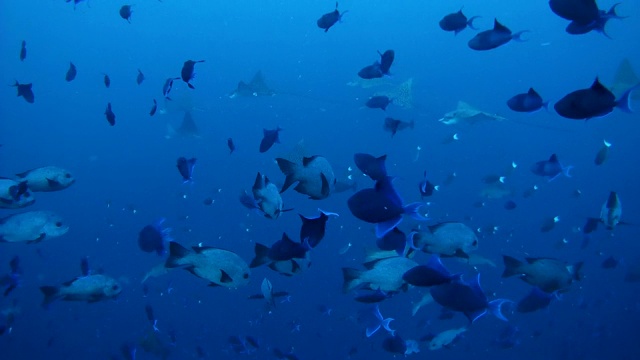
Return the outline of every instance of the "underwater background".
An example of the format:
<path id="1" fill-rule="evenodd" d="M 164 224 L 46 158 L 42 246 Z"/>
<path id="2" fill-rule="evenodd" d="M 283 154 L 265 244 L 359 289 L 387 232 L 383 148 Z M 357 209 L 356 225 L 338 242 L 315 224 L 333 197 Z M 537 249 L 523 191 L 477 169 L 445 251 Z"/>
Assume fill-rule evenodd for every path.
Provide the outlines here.
<path id="1" fill-rule="evenodd" d="M 4 88 L 0 108 L 0 176 L 7 177 L 34 168 L 54 164 L 70 171 L 77 181 L 65 191 L 37 194 L 36 204 L 24 210 L 50 210 L 65 218 L 69 233 L 34 244 L 0 243 L 0 273 L 7 273 L 9 260 L 18 255 L 23 272 L 19 288 L 0 300 L 0 324 L 11 317 L 11 328 L 0 337 L 0 359 L 124 359 L 123 344 L 134 344 L 137 359 L 272 358 L 276 348 L 302 359 L 382 359 L 404 356 L 383 351 L 381 333 L 367 338 L 357 315 L 364 307 L 342 292 L 342 267 L 361 268 L 366 248 L 375 248 L 374 227 L 353 217 L 346 204 L 351 192 L 337 193 L 317 202 L 291 190 L 283 193 L 284 207 L 295 209 L 272 221 L 240 205 L 238 194 L 252 187 L 256 172 L 265 174 L 280 187 L 285 180 L 273 158 L 299 152 L 328 158 L 338 179 L 352 178 L 362 189 L 373 185 L 353 164 L 353 153 L 387 154 L 387 172 L 399 178 L 393 183 L 405 202 L 421 201 L 418 186 L 425 172 L 440 189 L 428 200 L 428 224 L 458 220 L 479 231 L 478 253 L 496 264 L 471 266 L 454 259 L 442 259 L 449 270 L 471 276 L 479 271 L 486 295 L 516 301 L 527 294 L 531 286 L 515 278 L 502 278 L 502 255 L 557 258 L 572 263 L 584 261 L 583 278 L 542 311 L 528 314 L 505 310 L 508 324 L 489 315 L 477 321 L 449 348 L 431 352 L 424 346 L 410 357 L 518 359 L 634 359 L 640 357 L 637 326 L 640 319 L 639 282 L 625 281 L 630 272 L 640 272 L 640 196 L 638 160 L 640 116 L 615 110 L 605 117 L 582 121 L 569 120 L 545 109 L 531 114 L 511 112 L 505 100 L 532 87 L 553 103 L 572 90 L 589 87 L 597 75 L 606 87 L 612 86 L 619 64 L 625 59 L 640 70 L 640 1 L 627 0 L 618 7 L 618 14 L 629 17 L 607 24 L 608 38 L 596 32 L 576 36 L 565 33 L 566 21 L 551 12 L 547 1 L 342 1 L 339 6 L 345 17 L 325 34 L 314 22 L 336 6 L 332 1 L 270 1 L 142 0 L 135 3 L 130 23 L 118 16 L 122 3 L 102 0 L 74 3 L 38 0 L 1 2 L 0 58 Z M 175 241 L 189 246 L 201 243 L 230 250 L 249 263 L 256 242 L 272 244 L 285 232 L 296 236 L 301 223 L 297 214 L 314 215 L 319 208 L 341 214 L 328 220 L 325 240 L 312 253 L 312 267 L 289 278 L 264 267 L 252 269 L 249 285 L 236 289 L 216 288 L 180 269 L 145 281 L 149 294 L 143 294 L 142 279 L 163 258 L 139 250 L 137 240 L 140 229 L 163 217 Z M 412 307 L 428 291 L 417 287 L 379 303 L 380 311 L 406 340 L 465 326 L 469 321 L 459 313 L 449 320 L 439 320 L 440 306 L 429 303 L 412 317 Z M 123 290 L 117 299 L 92 303 L 57 301 L 45 310 L 39 286 L 60 284 L 80 275 L 79 261 L 87 256 L 91 267 L 120 280 Z M 529 30 L 524 39 L 487 52 L 474 52 L 465 44 L 477 31 L 468 28 L 456 35 L 440 30 L 438 20 L 464 6 L 465 14 L 483 16 L 473 21 L 476 28 L 491 29 L 494 16 L 513 31 Z M 410 79 L 411 106 L 390 106 L 386 113 L 363 105 L 379 88 L 359 85 L 356 72 L 387 49 L 395 50 L 395 61 L 383 89 L 397 90 Z M 586 235 L 580 230 L 588 217 L 597 217 L 610 191 L 616 191 L 623 205 L 624 225 Z M 437 120 L 456 108 L 459 100 L 506 120 L 448 126 Z M 560 177 L 550 182 L 531 173 L 530 166 L 554 153 L 572 169 L 572 177 Z M 229 97 L 240 80 L 248 81 L 260 70 L 275 96 Z M 482 198 L 483 177 L 503 172 L 517 163 L 505 181 L 512 193 L 498 199 Z M 177 77 L 185 60 L 199 60 L 192 90 L 183 81 L 175 81 L 171 101 L 164 100 L 161 89 L 167 77 Z M 277 299 L 273 310 L 247 296 L 258 293 L 264 277 L 291 297 Z M 191 183 L 183 183 L 174 165 L 179 156 L 198 158 Z M 415 126 L 392 136 L 382 129 L 385 115 L 415 121 Z M 264 154 L 257 151 L 264 130 L 281 127 L 280 143 Z M 260 347 L 238 353 L 228 344 L 231 336 L 250 336 L 258 340 Z M 14 82 L 33 83 L 34 105 L 15 96 Z M 198 133 L 174 134 L 187 109 L 198 126 Z M 607 162 L 597 167 L 593 161 L 604 140 L 612 144 Z M 497 340 L 507 327 L 518 328 L 510 347 Z M 160 331 L 155 333 L 144 313 L 145 304 L 153 307 Z M 112 128 L 104 119 L 104 108 L 109 101 L 118 120 Z M 78 68 L 77 78 L 69 83 L 63 79 L 71 60 Z M 621 260 L 615 269 L 604 269 L 601 264 L 609 255 Z M 556 216 L 560 219 L 551 231 L 541 232 L 541 224 Z M 23 62 L 18 57 L 22 39 L 27 42 L 28 56 Z M 406 232 L 421 223 L 407 218 L 401 225 Z M 152 98 L 158 101 L 159 114 L 149 117 Z M 518 204 L 511 212 L 502 206 L 508 198 Z M 230 155 L 226 139 L 232 137 L 237 149 Z M 138 68 L 146 75 L 143 83 L 135 84 Z M 106 72 L 112 81 L 109 89 L 101 82 Z M 414 260 L 423 264 L 429 256 L 419 253 Z M 0 209 L 2 217 L 23 211 Z M 535 185 L 539 188 L 528 198 L 522 194 Z M 598 1 L 603 10 L 614 3 Z"/>

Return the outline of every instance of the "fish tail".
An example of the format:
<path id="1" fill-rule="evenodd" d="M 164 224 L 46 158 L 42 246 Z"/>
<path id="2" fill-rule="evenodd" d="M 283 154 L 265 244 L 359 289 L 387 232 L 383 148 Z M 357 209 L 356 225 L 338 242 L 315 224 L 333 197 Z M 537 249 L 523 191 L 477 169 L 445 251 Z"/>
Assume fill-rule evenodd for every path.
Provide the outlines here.
<path id="1" fill-rule="evenodd" d="M 363 275 L 363 271 L 357 269 L 349 268 L 342 268 L 343 274 L 343 278 L 344 282 L 343 285 L 343 292 L 346 293 L 357 287 L 362 284 L 361 276 Z"/>
<path id="2" fill-rule="evenodd" d="M 562 167 L 562 171 L 565 176 L 568 177 L 572 177 L 571 173 L 569 172 L 575 167 L 572 165 L 570 165 L 566 167 Z"/>
<path id="3" fill-rule="evenodd" d="M 281 193 L 285 191 L 293 184 L 297 181 L 297 180 L 295 175 L 297 171 L 298 165 L 288 160 L 281 158 L 276 158 L 276 161 L 280 169 L 286 177 L 285 181 L 280 191 Z"/>
<path id="4" fill-rule="evenodd" d="M 257 242 L 254 248 L 255 256 L 253 260 L 251 262 L 249 266 L 250 268 L 254 268 L 260 266 L 269 262 L 268 253 L 270 248 Z"/>
<path id="5" fill-rule="evenodd" d="M 572 276 L 575 281 L 579 281 L 582 280 L 583 276 L 582 272 L 583 262 L 576 262 L 572 267 Z"/>
<path id="6" fill-rule="evenodd" d="M 508 319 L 503 315 L 501 310 L 503 305 L 506 303 L 514 303 L 510 300 L 506 299 L 495 299 L 497 300 L 490 301 L 488 305 L 488 312 L 495 316 L 497 318 L 504 321 L 508 321 Z"/>
<path id="7" fill-rule="evenodd" d="M 503 260 L 505 267 L 505 269 L 502 275 L 502 278 L 505 278 L 521 274 L 520 267 L 524 264 L 519 260 L 510 256 L 504 255 L 503 256 Z"/>
<path id="8" fill-rule="evenodd" d="M 167 268 L 173 268 L 182 266 L 183 264 L 180 263 L 180 260 L 188 255 L 190 252 L 189 250 L 178 243 L 173 241 L 169 243 L 169 256 L 166 261 L 165 266 Z"/>
<path id="9" fill-rule="evenodd" d="M 479 30 L 478 28 L 474 26 L 473 21 L 476 19 L 480 18 L 482 16 L 474 16 L 470 18 L 469 18 L 467 22 L 467 26 L 472 29 L 475 30 Z"/>
<path id="10" fill-rule="evenodd" d="M 40 289 L 44 296 L 42 306 L 47 309 L 49 305 L 58 298 L 59 290 L 59 288 L 55 286 L 41 286 Z"/>
<path id="11" fill-rule="evenodd" d="M 625 91 L 621 97 L 616 101 L 616 107 L 625 112 L 629 113 L 633 112 L 633 111 L 630 105 L 630 96 L 633 91 L 638 90 L 640 89 L 640 83 L 636 85 Z"/>
<path id="12" fill-rule="evenodd" d="M 528 30 L 525 30 L 518 32 L 512 35 L 512 39 L 515 41 L 522 42 L 528 41 L 528 39 L 523 39 L 522 36 L 525 33 L 530 32 L 532 32 Z"/>
<path id="13" fill-rule="evenodd" d="M 424 204 L 420 202 L 416 202 L 407 205 L 403 207 L 404 213 L 408 215 L 417 220 L 423 221 L 428 219 L 421 214 L 420 215 L 419 210 Z"/>

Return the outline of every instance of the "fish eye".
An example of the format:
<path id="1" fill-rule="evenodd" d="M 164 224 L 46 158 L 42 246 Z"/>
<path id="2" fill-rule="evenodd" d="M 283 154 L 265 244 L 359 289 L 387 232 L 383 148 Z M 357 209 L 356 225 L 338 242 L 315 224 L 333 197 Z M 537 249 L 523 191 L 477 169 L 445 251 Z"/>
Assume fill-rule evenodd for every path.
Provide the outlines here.
<path id="1" fill-rule="evenodd" d="M 63 225 L 62 222 L 59 221 L 55 223 L 56 228 L 57 227 L 61 227 Z"/>
<path id="2" fill-rule="evenodd" d="M 477 246 L 478 243 L 477 240 L 475 240 L 472 242 L 472 246 L 475 246 L 473 247 Z"/>

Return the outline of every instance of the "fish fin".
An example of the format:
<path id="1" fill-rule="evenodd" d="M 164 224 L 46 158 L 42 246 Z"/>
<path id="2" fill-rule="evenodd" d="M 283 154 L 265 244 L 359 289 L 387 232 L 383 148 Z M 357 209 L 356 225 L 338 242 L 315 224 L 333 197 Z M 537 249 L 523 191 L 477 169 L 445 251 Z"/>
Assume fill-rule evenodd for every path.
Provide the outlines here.
<path id="1" fill-rule="evenodd" d="M 517 275 L 521 275 L 520 268 L 523 264 L 524 263 L 514 257 L 506 256 L 508 255 L 503 255 L 503 260 L 505 267 L 505 269 L 502 275 L 502 278 L 505 278 Z"/>
<path id="2" fill-rule="evenodd" d="M 169 243 L 169 256 L 165 263 L 165 268 L 173 268 L 183 266 L 179 262 L 179 260 L 187 256 L 190 252 L 189 250 L 178 243 L 173 241 Z"/>
<path id="3" fill-rule="evenodd" d="M 464 250 L 457 248 L 453 256 L 454 257 L 456 257 L 466 259 L 468 260 L 469 259 L 469 255 L 463 251 Z"/>
<path id="4" fill-rule="evenodd" d="M 464 312 L 464 314 L 468 319 L 470 322 L 471 323 L 475 322 L 475 321 L 483 316 L 487 313 L 487 310 L 478 310 L 480 311 L 468 312 Z"/>
<path id="5" fill-rule="evenodd" d="M 195 88 L 192 84 L 188 83 L 187 84 L 190 89 L 195 89 Z"/>
<path id="6" fill-rule="evenodd" d="M 402 217 L 403 216 L 399 215 L 398 216 L 383 222 L 377 223 L 375 229 L 376 234 L 377 238 L 381 238 L 383 237 L 394 228 L 398 226 L 402 221 Z"/>
<path id="7" fill-rule="evenodd" d="M 321 185 L 322 183 L 321 190 L 321 194 L 323 198 L 325 198 L 329 196 L 331 191 L 329 183 L 326 177 L 323 173 L 320 174 L 321 180 Z"/>
<path id="8" fill-rule="evenodd" d="M 342 268 L 344 284 L 343 282 L 343 292 L 346 293 L 356 288 L 362 284 L 361 276 L 362 276 L 364 272 L 360 270 L 351 268 Z"/>
<path id="9" fill-rule="evenodd" d="M 297 172 L 298 165 L 288 160 L 281 158 L 276 158 L 276 161 L 280 169 L 286 177 L 285 182 L 282 187 L 280 191 L 281 193 L 285 191 L 292 185 L 297 181 L 298 181 L 295 176 L 296 170 Z"/>
<path id="10" fill-rule="evenodd" d="M 55 286 L 41 286 L 40 289 L 44 296 L 44 297 L 42 305 L 45 309 L 46 308 L 54 301 L 58 298 L 59 290 L 59 288 Z"/>
<path id="11" fill-rule="evenodd" d="M 217 287 L 222 286 L 218 284 L 213 282 L 211 282 L 207 285 L 210 287 Z"/>
<path id="12" fill-rule="evenodd" d="M 220 281 L 222 283 L 232 283 L 233 281 L 233 280 L 229 275 L 228 273 L 221 269 L 220 272 L 221 272 Z"/>
<path id="13" fill-rule="evenodd" d="M 636 90 L 640 90 L 640 83 L 626 90 L 616 102 L 616 107 L 625 112 L 630 113 L 633 111 L 630 106 L 630 96 L 632 92 Z"/>
<path id="14" fill-rule="evenodd" d="M 495 31 L 511 33 L 510 29 L 503 25 L 495 18 L 494 21 L 494 25 L 493 30 Z"/>
<path id="15" fill-rule="evenodd" d="M 582 280 L 583 276 L 582 272 L 583 262 L 578 262 L 574 264 L 572 268 L 572 276 L 575 281 L 579 281 Z"/>
<path id="16" fill-rule="evenodd" d="M 378 325 L 367 327 L 365 331 L 366 337 L 370 337 L 374 334 L 380 329 L 381 325 L 379 323 Z"/>
<path id="17" fill-rule="evenodd" d="M 441 261 L 439 256 L 436 254 L 432 254 L 427 263 L 427 267 L 431 268 L 439 273 L 448 277 L 451 277 L 451 274 L 448 269 L 445 268 Z"/>
<path id="18" fill-rule="evenodd" d="M 417 211 L 419 211 L 419 210 L 424 204 L 420 202 L 415 202 L 407 205 L 403 206 L 404 213 L 410 216 L 414 219 L 417 220 L 422 221 L 429 220 Z"/>
<path id="19" fill-rule="evenodd" d="M 502 306 L 506 303 L 514 303 L 510 300 L 506 299 L 497 299 L 490 301 L 488 304 L 488 309 L 487 307 L 488 312 L 495 316 L 497 318 L 504 321 L 508 321 L 508 320 L 502 313 Z"/>
<path id="20" fill-rule="evenodd" d="M 305 167 L 306 167 L 318 157 L 317 155 L 313 155 L 315 156 L 307 157 L 303 157 L 302 161 L 302 165 Z"/>
<path id="21" fill-rule="evenodd" d="M 48 186 L 51 187 L 56 188 L 54 187 L 58 187 L 62 184 L 59 181 L 47 178 L 46 178 Z"/>
<path id="22" fill-rule="evenodd" d="M 474 20 L 482 17 L 480 16 L 473 16 L 467 20 L 467 26 L 472 29 L 475 30 L 479 30 L 479 28 L 475 27 L 473 23 Z"/>
<path id="23" fill-rule="evenodd" d="M 269 262 L 270 260 L 268 257 L 268 253 L 270 249 L 270 248 L 262 244 L 258 243 L 257 242 L 254 248 L 255 256 L 253 260 L 251 262 L 249 266 L 250 268 L 254 268 L 260 266 Z"/>
<path id="24" fill-rule="evenodd" d="M 527 39 L 523 39 L 522 36 L 524 33 L 531 32 L 528 30 L 522 30 L 524 31 L 520 31 L 512 35 L 512 39 L 515 41 L 521 42 L 525 42 L 529 40 Z"/>

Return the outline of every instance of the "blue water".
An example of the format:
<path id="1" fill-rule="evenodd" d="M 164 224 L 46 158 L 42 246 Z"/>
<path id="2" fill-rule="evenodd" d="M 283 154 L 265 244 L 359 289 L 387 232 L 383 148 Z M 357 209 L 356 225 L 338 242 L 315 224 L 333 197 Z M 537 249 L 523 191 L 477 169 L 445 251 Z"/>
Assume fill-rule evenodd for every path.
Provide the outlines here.
<path id="1" fill-rule="evenodd" d="M 612 355 L 620 359 L 640 358 L 637 324 L 640 319 L 639 284 L 623 281 L 626 270 L 640 262 L 639 232 L 640 216 L 637 159 L 640 116 L 615 110 L 607 117 L 586 122 L 563 119 L 550 110 L 525 115 L 509 111 L 505 100 L 533 86 L 546 99 L 556 101 L 572 90 L 588 87 L 598 75 L 609 86 L 620 61 L 627 57 L 639 72 L 640 1 L 626 0 L 617 10 L 628 19 L 611 21 L 607 28 L 612 40 L 596 33 L 572 37 L 564 32 L 567 22 L 551 12 L 546 1 L 343 1 L 339 9 L 350 11 L 327 34 L 315 26 L 316 18 L 333 9 L 333 1 L 135 1 L 131 25 L 119 17 L 120 2 L 94 0 L 74 5 L 60 1 L 4 1 L 0 7 L 2 83 L 34 83 L 35 105 L 16 97 L 14 87 L 4 87 L 0 104 L 0 175 L 9 177 L 32 168 L 55 164 L 74 173 L 76 184 L 61 192 L 37 193 L 37 203 L 27 210 L 54 210 L 71 225 L 68 234 L 36 244 L 0 244 L 0 269 L 6 274 L 10 258 L 19 255 L 24 271 L 22 286 L 0 301 L 0 308 L 19 307 L 10 332 L 0 336 L 0 359 L 78 359 L 119 357 L 122 343 L 137 343 L 152 330 L 143 310 L 146 304 L 153 305 L 160 330 L 158 337 L 170 351 L 169 359 L 195 359 L 198 345 L 213 359 L 269 359 L 275 347 L 304 359 L 382 359 L 394 357 L 381 349 L 382 333 L 366 338 L 355 314 L 364 307 L 342 293 L 341 267 L 361 268 L 365 248 L 375 247 L 373 227 L 352 217 L 345 203 L 350 193 L 334 194 L 326 200 L 313 201 L 289 189 L 283 196 L 286 208 L 296 209 L 273 221 L 247 210 L 238 202 L 238 194 L 251 186 L 258 170 L 280 185 L 285 180 L 274 161 L 302 139 L 309 154 L 321 154 L 330 160 L 338 177 L 348 175 L 354 153 L 388 154 L 388 172 L 400 178 L 394 183 L 405 201 L 419 201 L 417 186 L 425 169 L 437 185 L 455 171 L 457 179 L 428 199 L 430 223 L 461 220 L 473 228 L 499 226 L 495 235 L 481 236 L 478 252 L 498 265 L 473 268 L 447 258 L 444 265 L 471 276 L 479 270 L 488 296 L 520 300 L 531 287 L 517 278 L 502 279 L 502 255 L 558 258 L 568 262 L 585 261 L 585 277 L 546 310 L 532 314 L 506 313 L 510 324 L 520 329 L 517 346 L 506 350 L 491 344 L 507 324 L 490 316 L 478 320 L 451 349 L 431 354 L 423 342 L 421 353 L 411 357 L 515 359 L 601 359 Z M 144 226 L 163 216 L 177 241 L 186 245 L 204 244 L 229 249 L 250 262 L 255 242 L 272 244 L 285 232 L 297 238 L 300 222 L 296 212 L 312 216 L 318 207 L 341 214 L 328 222 L 326 238 L 312 254 L 313 266 L 303 274 L 286 278 L 265 267 L 253 269 L 249 285 L 240 289 L 211 288 L 203 281 L 180 269 L 148 281 L 149 297 L 143 297 L 141 279 L 162 258 L 138 250 L 137 235 Z M 362 107 L 374 90 L 347 86 L 360 68 L 378 59 L 376 51 L 396 51 L 392 83 L 414 78 L 414 107 L 406 110 L 391 104 L 388 115 L 417 122 L 415 128 L 393 136 L 382 130 L 383 112 Z M 39 286 L 59 284 L 80 275 L 79 260 L 87 255 L 92 266 L 121 281 L 125 289 L 117 300 L 90 304 L 58 301 L 45 311 Z M 413 288 L 380 304 L 381 311 L 403 338 L 412 339 L 466 325 L 466 319 L 458 314 L 451 320 L 436 320 L 441 308 L 433 303 L 411 317 L 411 307 L 426 291 Z M 169 108 L 153 117 L 148 115 L 154 97 L 165 110 L 161 91 L 165 78 L 177 76 L 186 59 L 207 61 L 196 65 L 195 91 L 176 80 L 175 98 L 191 100 L 202 138 L 165 138 L 167 124 L 178 126 L 183 113 Z M 487 52 L 472 52 L 465 43 L 476 33 L 468 28 L 456 36 L 438 29 L 439 19 L 463 6 L 467 16 L 481 15 L 474 25 L 487 30 L 495 17 L 513 31 L 528 30 L 525 43 L 514 42 Z M 619 193 L 628 225 L 594 233 L 588 248 L 581 249 L 584 218 L 596 215 L 611 190 Z M 505 211 L 502 200 L 487 200 L 484 208 L 476 208 L 485 175 L 502 173 L 513 161 L 519 165 L 506 181 L 515 191 L 516 210 Z M 461 100 L 508 119 L 501 122 L 449 128 L 437 121 Z M 260 69 L 278 94 L 274 97 L 228 98 L 240 79 L 247 81 Z M 572 178 L 561 177 L 549 183 L 531 173 L 528 167 L 554 153 L 574 169 Z M 292 298 L 268 312 L 262 302 L 245 299 L 258 292 L 266 276 L 277 290 L 288 290 Z M 262 346 L 247 356 L 232 352 L 226 340 L 233 335 L 256 337 Z M 179 156 L 198 157 L 193 184 L 183 184 L 174 164 Z M 263 128 L 282 127 L 281 142 L 264 155 L 257 152 Z M 608 161 L 599 168 L 592 162 L 604 139 L 613 143 Z M 603 270 L 599 264 L 610 254 L 625 261 L 615 270 Z M 551 232 L 540 233 L 541 222 L 556 215 L 561 220 Z M 109 101 L 117 117 L 115 127 L 108 126 L 103 113 Z M 70 60 L 79 68 L 74 82 L 63 81 Z M 21 40 L 27 41 L 28 57 L 23 63 L 18 58 Z M 353 171 L 360 188 L 371 186 L 370 180 Z M 233 137 L 238 151 L 229 157 L 226 138 Z M 534 196 L 523 199 L 522 192 L 536 184 L 540 187 Z M 134 81 L 139 67 L 147 78 L 139 87 Z M 457 131 L 460 141 L 443 145 L 444 139 Z M 157 358 L 139 347 L 137 359 Z M 111 89 L 102 84 L 103 72 L 111 76 Z M 401 228 L 408 230 L 417 223 L 406 219 Z M 321 304 L 332 309 L 329 316 L 318 310 Z M 338 252 L 348 243 L 354 244 L 345 255 Z M 216 200 L 212 206 L 202 205 L 207 196 Z M 425 262 L 428 256 L 420 253 L 415 260 Z M 1 210 L 2 217 L 19 211 Z M 607 9 L 613 2 L 598 2 Z"/>

